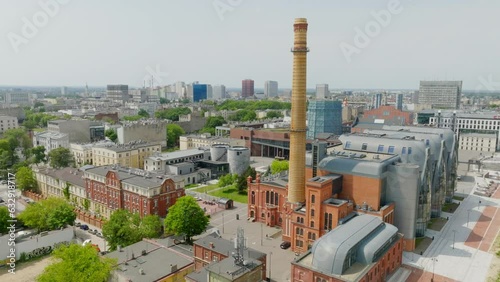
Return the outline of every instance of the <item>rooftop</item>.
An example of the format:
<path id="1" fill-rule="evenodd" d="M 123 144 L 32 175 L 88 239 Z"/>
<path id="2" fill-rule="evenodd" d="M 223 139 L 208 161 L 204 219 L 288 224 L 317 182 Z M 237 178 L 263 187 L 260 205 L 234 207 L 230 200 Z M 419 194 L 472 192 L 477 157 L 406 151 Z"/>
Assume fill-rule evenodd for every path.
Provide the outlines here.
<path id="1" fill-rule="evenodd" d="M 44 174 L 63 181 L 68 182 L 74 185 L 75 186 L 81 187 L 85 187 L 85 181 L 83 177 L 84 173 L 74 168 L 71 168 L 68 167 L 60 169 L 47 168 L 43 168 L 39 169 L 39 174 Z"/>
<path id="2" fill-rule="evenodd" d="M 214 233 L 213 233 L 206 236 L 195 241 L 193 245 L 198 245 L 204 247 L 202 248 L 211 249 L 218 253 L 220 253 L 230 257 L 232 252 L 235 252 L 234 242 L 223 238 Z M 244 251 L 244 256 L 246 260 L 248 258 L 253 259 L 259 259 L 266 255 L 266 254 L 256 250 L 247 247 Z M 212 247 L 213 244 L 213 249 Z"/>
<path id="3" fill-rule="evenodd" d="M 86 168 L 85 172 L 88 173 L 96 174 L 100 176 L 105 177 L 109 171 L 113 171 L 117 172 L 119 179 L 124 183 L 132 184 L 132 185 L 144 188 L 155 188 L 159 186 L 167 179 L 172 179 L 176 182 L 176 178 L 172 175 L 162 173 L 158 173 L 154 172 L 131 168 L 127 168 L 116 165 L 110 166 L 102 166 L 90 168 Z"/>
<path id="4" fill-rule="evenodd" d="M 173 152 L 163 153 L 154 154 L 154 155 L 149 157 L 149 159 L 152 159 L 157 161 L 160 160 L 164 160 L 181 158 L 195 155 L 204 153 L 209 152 L 209 149 L 205 149 L 197 148 L 195 149 L 181 150 Z"/>
<path id="5" fill-rule="evenodd" d="M 257 267 L 262 264 L 260 261 L 252 259 L 246 259 L 243 265 L 235 265 L 233 257 L 229 257 L 224 259 L 219 262 L 209 264 L 206 268 L 207 271 L 215 273 L 225 278 L 229 281 L 234 281 L 238 278 L 251 271 Z"/>
<path id="6" fill-rule="evenodd" d="M 42 132 L 34 132 L 34 134 L 36 137 L 40 137 L 47 138 L 56 139 L 67 138 L 69 134 L 56 132 L 50 131 L 44 131 Z"/>
<path id="7" fill-rule="evenodd" d="M 132 281 L 157 281 L 177 270 L 193 264 L 193 258 L 166 247 L 144 241 L 141 241 L 132 245 L 128 246 L 120 251 L 115 251 L 107 254 L 104 256 L 111 258 L 116 258 L 118 261 L 118 265 L 116 271 L 119 275 L 123 276 Z M 139 273 L 141 268 L 144 274 Z M 145 251 L 145 256 L 141 253 Z"/>

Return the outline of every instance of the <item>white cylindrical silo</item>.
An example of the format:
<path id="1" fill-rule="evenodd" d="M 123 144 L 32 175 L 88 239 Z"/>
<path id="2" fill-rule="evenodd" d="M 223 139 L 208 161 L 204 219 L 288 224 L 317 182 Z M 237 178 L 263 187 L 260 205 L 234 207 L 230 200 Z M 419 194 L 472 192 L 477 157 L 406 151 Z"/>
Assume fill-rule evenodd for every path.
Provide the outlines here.
<path id="1" fill-rule="evenodd" d="M 239 146 L 235 146 L 235 147 L 228 148 L 228 160 L 230 172 L 234 174 L 235 173 L 239 175 L 242 175 L 246 170 L 250 164 L 250 151 L 248 148 Z"/>
<path id="2" fill-rule="evenodd" d="M 211 160 L 214 161 L 228 162 L 227 161 L 227 151 L 229 147 L 228 145 L 220 144 L 215 144 L 217 145 L 213 145 L 210 149 Z"/>

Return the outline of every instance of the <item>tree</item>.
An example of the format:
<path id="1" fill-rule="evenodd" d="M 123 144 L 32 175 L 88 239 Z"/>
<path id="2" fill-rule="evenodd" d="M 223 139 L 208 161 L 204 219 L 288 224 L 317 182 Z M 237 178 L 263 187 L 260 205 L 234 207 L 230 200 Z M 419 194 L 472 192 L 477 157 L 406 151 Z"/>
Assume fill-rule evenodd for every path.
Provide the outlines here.
<path id="1" fill-rule="evenodd" d="M 40 102 L 36 101 L 38 102 L 35 102 L 33 108 L 35 108 L 44 107 L 44 103 Z"/>
<path id="2" fill-rule="evenodd" d="M 239 176 L 236 174 L 231 174 L 229 173 L 219 178 L 218 187 L 225 187 L 233 184 L 237 181 Z"/>
<path id="3" fill-rule="evenodd" d="M 72 206 L 64 199 L 60 198 L 51 197 L 27 206 L 25 210 L 21 212 L 18 216 L 28 227 L 38 229 L 39 231 L 59 229 L 66 226 L 66 225 L 73 224 L 76 218 L 76 214 L 74 211 Z"/>
<path id="4" fill-rule="evenodd" d="M 280 173 L 280 172 L 285 171 L 289 169 L 289 162 L 285 160 L 273 160 L 273 161 L 270 166 L 272 175 L 273 174 Z"/>
<path id="5" fill-rule="evenodd" d="M 105 131 L 105 136 L 108 137 L 111 141 L 115 142 L 116 141 L 118 137 L 116 131 L 114 129 L 110 128 Z"/>
<path id="6" fill-rule="evenodd" d="M 250 175 L 254 180 L 256 177 L 256 173 L 255 169 L 249 166 L 245 172 L 240 176 L 239 177 L 237 183 L 237 188 L 239 192 L 239 193 L 243 193 L 246 188 L 247 190 L 248 182 L 247 184 L 247 179 Z"/>
<path id="7" fill-rule="evenodd" d="M 96 249 L 90 245 L 82 246 L 78 244 L 72 244 L 68 246 L 62 245 L 55 250 L 52 255 L 54 262 L 46 267 L 43 273 L 37 277 L 37 281 L 42 282 L 62 282 L 70 280 L 76 282 L 96 281 L 103 282 L 108 281 L 112 271 L 118 260 L 105 257 L 100 257 Z"/>
<path id="8" fill-rule="evenodd" d="M 144 109 L 140 109 L 138 113 L 138 115 L 144 118 L 149 118 L 150 116 L 148 112 Z"/>
<path id="9" fill-rule="evenodd" d="M 109 244 L 111 250 L 115 250 L 119 245 L 124 247 L 132 244 L 137 242 L 141 240 L 140 234 L 137 223 L 135 225 L 133 221 L 134 215 L 127 210 L 120 209 L 113 212 L 109 220 L 102 226 L 103 235 L 106 240 Z"/>
<path id="10" fill-rule="evenodd" d="M 195 199 L 190 196 L 186 196 L 179 198 L 173 206 L 169 208 L 169 211 L 165 220 L 165 228 L 170 231 L 174 232 L 177 236 L 182 234 L 186 236 L 186 241 L 190 244 L 192 236 L 198 235 L 204 232 L 209 222 L 208 218 Z"/>
<path id="11" fill-rule="evenodd" d="M 140 236 L 143 238 L 158 238 L 161 234 L 162 228 L 162 224 L 159 216 L 155 215 L 146 215 L 141 221 L 139 227 Z"/>
<path id="12" fill-rule="evenodd" d="M 36 146 L 38 147 L 31 148 L 31 154 L 33 158 L 33 163 L 37 165 L 40 163 L 46 163 L 47 161 L 45 153 L 45 147 L 43 146 Z"/>
<path id="13" fill-rule="evenodd" d="M 0 206 L 0 234 L 5 234 L 7 231 L 10 224 L 8 221 L 10 219 L 10 214 L 7 207 L 5 206 Z"/>
<path id="14" fill-rule="evenodd" d="M 48 155 L 49 156 L 50 164 L 53 168 L 58 168 L 69 167 L 70 165 L 73 161 L 72 155 L 69 149 L 62 147 L 51 150 Z"/>
<path id="15" fill-rule="evenodd" d="M 139 115 L 135 115 L 131 116 L 124 116 L 122 119 L 126 121 L 137 121 L 142 119 L 143 117 Z"/>
<path id="16" fill-rule="evenodd" d="M 178 108 L 174 108 L 166 109 L 155 112 L 155 116 L 156 118 L 172 120 L 173 121 L 178 121 L 180 115 L 184 115 L 192 113 L 190 109 L 186 107 L 180 107 Z"/>
<path id="17" fill-rule="evenodd" d="M 185 134 L 185 133 L 184 129 L 180 126 L 176 124 L 170 123 L 171 124 L 167 124 L 166 128 L 167 134 L 167 148 L 171 148 L 174 147 L 179 146 L 179 137 Z"/>
<path id="18" fill-rule="evenodd" d="M 213 117 L 209 117 L 206 122 L 201 132 L 205 132 L 210 133 L 213 135 L 215 135 L 215 128 L 222 125 L 226 122 L 222 116 L 217 116 Z"/>
<path id="19" fill-rule="evenodd" d="M 16 183 L 18 188 L 22 191 L 35 191 L 37 187 L 37 182 L 34 176 L 33 172 L 30 167 L 26 166 L 19 168 L 16 173 Z"/>
<path id="20" fill-rule="evenodd" d="M 273 118 L 282 118 L 283 116 L 283 114 L 279 111 L 269 111 L 268 113 L 267 111 L 266 117 L 270 119 Z"/>
<path id="21" fill-rule="evenodd" d="M 168 102 L 170 101 L 165 98 L 160 98 L 160 104 L 165 104 L 170 103 Z"/>

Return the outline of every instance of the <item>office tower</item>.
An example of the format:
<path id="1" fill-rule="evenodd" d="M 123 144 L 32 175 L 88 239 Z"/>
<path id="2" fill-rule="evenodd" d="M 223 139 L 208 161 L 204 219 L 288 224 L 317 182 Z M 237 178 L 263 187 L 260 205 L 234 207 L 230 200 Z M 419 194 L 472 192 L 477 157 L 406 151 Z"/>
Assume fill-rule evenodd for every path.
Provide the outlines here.
<path id="1" fill-rule="evenodd" d="M 325 98 L 329 96 L 329 85 L 327 84 L 317 84 L 316 87 L 316 99 L 319 100 L 325 99 Z"/>
<path id="2" fill-rule="evenodd" d="M 267 81 L 265 82 L 264 93 L 265 97 L 274 97 L 278 96 L 278 82 L 276 81 Z"/>
<path id="3" fill-rule="evenodd" d="M 64 96 L 68 94 L 68 90 L 66 86 L 62 86 L 61 89 L 61 96 Z"/>
<path id="4" fill-rule="evenodd" d="M 459 109 L 462 87 L 462 81 L 420 81 L 419 98 L 419 103 L 433 105 L 433 107 L 440 108 Z"/>
<path id="5" fill-rule="evenodd" d="M 226 98 L 226 89 L 224 85 L 214 85 L 213 87 L 212 85 L 213 100 L 217 100 Z"/>
<path id="6" fill-rule="evenodd" d="M 116 102 L 124 103 L 124 102 L 128 101 L 129 96 L 128 89 L 128 85 L 107 85 L 107 99 Z"/>
<path id="7" fill-rule="evenodd" d="M 207 91 L 207 98 L 205 99 L 209 100 L 213 100 L 213 90 L 211 85 L 209 84 L 207 84 L 206 93 Z"/>
<path id="8" fill-rule="evenodd" d="M 402 111 L 403 107 L 403 94 L 397 94 L 396 101 L 396 108 L 401 111 Z"/>
<path id="9" fill-rule="evenodd" d="M 318 133 L 332 133 L 338 135 L 342 135 L 342 104 L 340 101 L 324 100 L 318 100 L 314 101 L 309 101 L 309 104 L 307 112 L 308 127 L 307 128 L 307 139 L 311 140 L 315 139 Z"/>
<path id="10" fill-rule="evenodd" d="M 243 98 L 250 97 L 254 95 L 254 81 L 250 79 L 246 79 L 242 81 L 242 96 Z"/>
<path id="11" fill-rule="evenodd" d="M 177 93 L 178 97 L 183 97 L 185 92 L 184 90 L 185 84 L 184 82 L 180 81 L 179 81 L 175 83 L 175 92 Z"/>
<path id="12" fill-rule="evenodd" d="M 197 102 L 203 100 L 207 100 L 209 90 L 207 89 L 209 88 L 207 84 L 194 84 L 192 85 L 193 93 L 193 102 Z"/>
<path id="13" fill-rule="evenodd" d="M 382 104 L 382 98 L 383 98 L 381 93 L 378 93 L 374 95 L 372 99 L 372 108 L 375 109 L 379 108 Z"/>
<path id="14" fill-rule="evenodd" d="M 296 18 L 294 24 L 294 45 L 292 49 L 293 55 L 293 72 L 292 95 L 291 123 L 290 132 L 290 152 L 288 192 L 288 202 L 293 203 L 301 203 L 305 202 L 305 153 L 306 133 L 307 129 L 306 124 L 306 95 L 307 61 L 307 30 L 308 26 L 306 18 Z"/>

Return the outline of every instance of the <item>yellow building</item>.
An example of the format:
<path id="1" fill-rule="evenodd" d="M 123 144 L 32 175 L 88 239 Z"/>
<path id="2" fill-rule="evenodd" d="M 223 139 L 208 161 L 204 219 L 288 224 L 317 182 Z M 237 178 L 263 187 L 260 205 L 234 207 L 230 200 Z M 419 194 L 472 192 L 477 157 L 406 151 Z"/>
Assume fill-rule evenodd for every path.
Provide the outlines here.
<path id="1" fill-rule="evenodd" d="M 137 143 L 139 144 L 125 145 L 111 145 L 97 146 L 92 148 L 92 165 L 99 166 L 118 164 L 123 167 L 127 167 L 143 169 L 144 167 L 144 160 L 152 155 L 156 152 L 161 153 L 161 144 L 143 143 Z"/>

